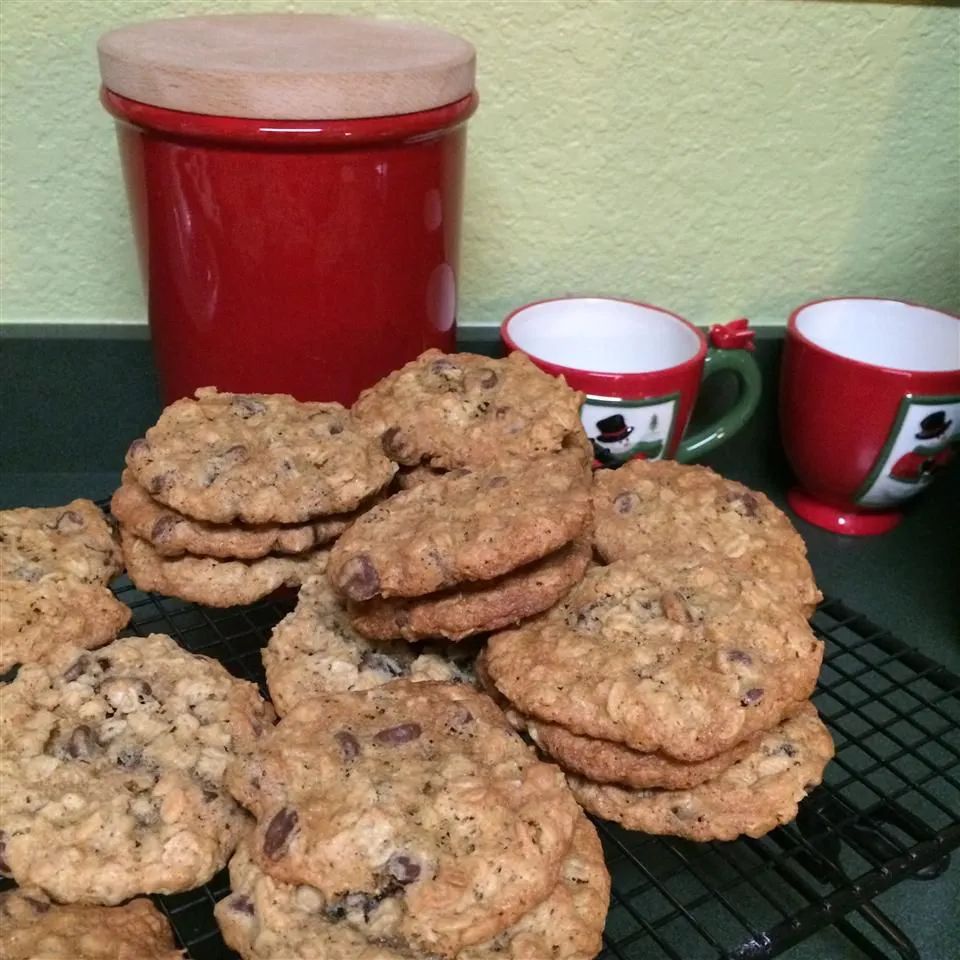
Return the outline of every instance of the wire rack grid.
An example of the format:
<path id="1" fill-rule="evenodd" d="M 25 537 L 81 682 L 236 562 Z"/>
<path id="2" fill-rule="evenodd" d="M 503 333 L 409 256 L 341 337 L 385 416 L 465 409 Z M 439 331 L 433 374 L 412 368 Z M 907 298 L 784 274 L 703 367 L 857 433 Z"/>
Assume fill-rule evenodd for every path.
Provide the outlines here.
<path id="1" fill-rule="evenodd" d="M 798 820 L 758 840 L 700 844 L 630 832 L 608 823 L 598 823 L 614 884 L 600 960 L 742 960 L 771 957 L 831 923 L 870 956 L 918 956 L 907 935 L 869 901 L 906 876 L 929 880 L 941 874 L 960 839 L 960 678 L 909 648 L 836 600 L 826 600 L 816 612 L 812 625 L 826 643 L 826 656 L 815 700 L 838 748 L 822 784 L 803 801 Z M 248 607 L 214 610 L 137 591 L 124 577 L 114 589 L 133 610 L 131 631 L 144 635 L 157 631 L 171 635 L 186 649 L 218 659 L 237 676 L 264 684 L 260 654 L 273 626 L 292 605 L 268 600 Z M 229 891 L 225 870 L 203 888 L 174 896 L 155 897 L 192 960 L 232 960 L 237 956 L 225 947 L 213 918 L 213 904 Z M 858 914 L 862 922 L 850 923 L 851 912 Z"/>

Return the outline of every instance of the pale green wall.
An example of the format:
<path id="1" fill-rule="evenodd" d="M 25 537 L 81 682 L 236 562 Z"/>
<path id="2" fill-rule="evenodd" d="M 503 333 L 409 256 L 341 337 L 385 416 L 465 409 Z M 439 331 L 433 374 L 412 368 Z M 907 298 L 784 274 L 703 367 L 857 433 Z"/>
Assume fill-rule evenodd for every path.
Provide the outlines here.
<path id="1" fill-rule="evenodd" d="M 412 0 L 408 2 L 211 2 L 207 0 L 3 0 L 2 315 L 5 320 L 141 320 L 143 311 L 111 127 L 97 100 L 96 39 L 101 31 L 127 21 L 192 12 L 285 9 L 364 11 L 437 22 L 471 39 L 478 46 L 482 105 L 471 126 L 461 310 L 465 322 L 497 322 L 509 305 L 562 291 L 600 291 L 643 297 L 706 323 L 745 313 L 759 322 L 780 322 L 790 306 L 815 296 L 853 292 L 906 297 L 957 310 L 960 305 L 960 11 L 938 6 L 769 0 L 650 0 L 634 2 L 495 2 L 491 0 Z"/>

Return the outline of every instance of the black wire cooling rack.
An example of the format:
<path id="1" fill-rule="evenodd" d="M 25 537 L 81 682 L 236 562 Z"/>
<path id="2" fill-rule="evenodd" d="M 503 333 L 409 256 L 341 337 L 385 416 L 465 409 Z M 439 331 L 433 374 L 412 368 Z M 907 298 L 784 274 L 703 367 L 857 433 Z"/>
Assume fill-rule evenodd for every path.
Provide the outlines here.
<path id="1" fill-rule="evenodd" d="M 757 840 L 702 844 L 629 832 L 609 823 L 598 822 L 614 884 L 601 960 L 747 960 L 770 957 L 831 924 L 869 956 L 919 956 L 907 936 L 870 899 L 907 876 L 932 880 L 947 868 L 950 852 L 960 844 L 960 678 L 922 656 L 835 599 L 825 601 L 814 616 L 813 626 L 826 643 L 826 656 L 815 701 L 834 738 L 838 750 L 822 785 L 803 801 L 797 821 Z M 268 600 L 248 607 L 216 610 L 142 593 L 122 579 L 114 590 L 133 610 L 133 633 L 167 632 L 188 650 L 220 659 L 235 675 L 264 684 L 260 652 L 273 626 L 292 606 Z M 156 897 L 192 960 L 233 960 L 237 956 L 224 946 L 212 914 L 213 904 L 229 891 L 226 870 L 204 887 L 178 896 Z"/>

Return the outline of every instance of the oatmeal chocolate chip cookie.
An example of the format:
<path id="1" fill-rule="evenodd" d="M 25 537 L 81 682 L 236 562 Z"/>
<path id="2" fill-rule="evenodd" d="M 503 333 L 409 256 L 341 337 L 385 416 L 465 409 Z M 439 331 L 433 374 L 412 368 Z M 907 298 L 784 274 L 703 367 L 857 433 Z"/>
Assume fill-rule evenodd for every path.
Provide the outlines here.
<path id="1" fill-rule="evenodd" d="M 590 523 L 589 475 L 576 458 L 569 454 L 514 462 L 475 472 L 453 473 L 395 496 L 369 510 L 337 542 L 331 550 L 328 574 L 336 590 L 350 600 L 363 601 L 379 596 L 422 596 L 466 581 L 489 580 L 544 557 L 582 535 Z"/>
<path id="2" fill-rule="evenodd" d="M 472 682 L 469 653 L 454 660 L 455 651 L 429 647 L 419 650 L 404 642 L 369 640 L 354 632 L 344 607 L 323 576 L 310 579 L 301 588 L 295 610 L 284 618 L 274 629 L 262 656 L 271 698 L 281 717 L 303 700 L 320 695 L 370 689 L 396 679 Z"/>
<path id="3" fill-rule="evenodd" d="M 39 662 L 62 645 L 77 645 L 92 648 L 112 640 L 130 619 L 130 610 L 104 586 L 123 568 L 120 550 L 102 513 L 90 500 L 76 500 L 62 507 L 0 510 L 0 673 L 4 673 L 20 662 Z"/>
<path id="4" fill-rule="evenodd" d="M 130 620 L 132 610 L 116 598 L 106 586 L 80 582 L 70 577 L 53 574 L 34 582 L 4 579 L 0 584 L 0 674 L 4 674 L 18 663 L 42 662 L 63 646 L 72 646 L 93 649 L 111 641 Z"/>
<path id="5" fill-rule="evenodd" d="M 319 957 L 355 960 L 400 960 L 408 955 L 392 948 L 389 942 L 372 943 L 334 912 L 327 911 L 324 900 L 313 888 L 282 883 L 263 873 L 252 857 L 248 842 L 242 842 L 230 863 L 231 895 L 217 903 L 215 915 L 227 944 L 246 960 L 315 960 Z M 592 960 L 599 951 L 609 898 L 610 882 L 596 830 L 584 816 L 579 816 L 557 885 L 546 899 L 495 938 L 462 950 L 456 960 Z"/>
<path id="6" fill-rule="evenodd" d="M 183 398 L 165 409 L 155 426 L 130 446 L 125 460 L 136 481 L 154 498 L 182 514 L 216 523 L 302 523 L 315 517 L 351 511 L 389 482 L 397 467 L 352 422 L 347 410 L 335 403 L 302 403 L 287 395 L 240 395 L 204 388 L 196 391 L 196 399 Z"/>
<path id="7" fill-rule="evenodd" d="M 255 559 L 271 554 L 300 554 L 335 540 L 356 517 L 355 513 L 329 515 L 301 524 L 216 524 L 192 519 L 167 508 L 151 498 L 144 488 L 134 481 L 129 471 L 124 471 L 120 488 L 114 493 L 111 503 L 111 512 L 127 531 L 150 543 L 156 553 L 163 557 L 176 557 L 186 554 L 224 559 Z"/>
<path id="8" fill-rule="evenodd" d="M 91 654 L 77 649 L 60 650 L 47 664 L 23 666 L 15 680 L 0 689 L 0 783 L 0 844 L 4 869 L 22 885 L 37 886 L 55 899 L 68 902 L 116 904 L 138 893 L 172 893 L 200 886 L 224 866 L 247 819 L 222 785 L 228 758 L 249 748 L 272 718 L 272 709 L 262 701 L 254 684 L 233 678 L 218 662 L 187 653 L 167 636 L 125 637 Z"/>
<path id="9" fill-rule="evenodd" d="M 533 365 L 525 355 L 516 352 L 501 360 L 473 354 L 444 354 L 434 348 L 363 392 L 351 411 L 359 424 L 380 441 L 385 454 L 398 463 L 413 466 L 423 463 L 435 468 L 479 467 L 515 457 L 529 457 L 574 448 L 583 453 L 586 438 L 578 415 L 584 395 L 569 388 L 562 378 L 550 376 Z"/>
<path id="10" fill-rule="evenodd" d="M 122 530 L 121 539 L 129 577 L 137 588 L 146 592 L 153 592 L 212 607 L 227 607 L 252 603 L 272 593 L 283 586 L 297 586 L 308 578 L 322 573 L 326 567 L 328 552 L 319 550 L 292 556 L 268 556 L 253 560 L 221 560 L 210 557 L 185 556 L 170 558 L 159 556 L 148 542 Z"/>
<path id="11" fill-rule="evenodd" d="M 123 569 L 121 553 L 104 515 L 91 500 L 77 499 L 63 507 L 43 508 L 22 508 L 0 511 L 0 580 L 36 582 L 47 576 L 62 575 L 83 583 L 106 584 Z"/>
<path id="12" fill-rule="evenodd" d="M 573 542 L 542 559 L 496 579 L 461 585 L 446 591 L 417 598 L 378 598 L 350 605 L 351 620 L 358 633 L 380 640 L 402 638 L 409 641 L 440 637 L 455 641 L 483 632 L 489 632 L 517 623 L 554 605 L 582 578 L 590 559 L 591 547 L 586 538 Z"/>
<path id="13" fill-rule="evenodd" d="M 579 812 L 557 767 L 540 762 L 509 726 L 490 699 L 465 685 L 400 680 L 364 692 L 328 695 L 299 703 L 261 743 L 251 759 L 232 764 L 227 777 L 231 791 L 258 819 L 252 847 L 259 867 L 279 881 L 308 884 L 318 889 L 328 915 L 362 932 L 367 939 L 393 943 L 400 949 L 446 957 L 500 933 L 547 896 L 557 882 Z"/>
<path id="14" fill-rule="evenodd" d="M 51 902 L 41 891 L 16 889 L 0 894 L 0 956 L 5 960 L 182 960 L 184 953 L 176 947 L 168 921 L 148 899 L 138 898 L 122 906 L 111 907 L 60 905 Z"/>
<path id="15" fill-rule="evenodd" d="M 594 476 L 595 542 L 598 552 L 608 562 L 635 555 L 689 549 L 711 557 L 750 578 L 764 581 L 785 600 L 798 603 L 809 616 L 822 597 L 813 579 L 803 540 L 784 514 L 765 495 L 724 478 L 704 466 L 682 465 L 670 460 L 649 461 L 633 460 L 617 470 L 597 470 Z"/>
<path id="16" fill-rule="evenodd" d="M 795 818 L 799 801 L 821 781 L 824 769 L 835 752 L 831 735 L 809 703 L 803 710 L 764 735 L 755 750 L 729 767 L 717 777 L 688 790 L 632 790 L 616 786 L 596 784 L 574 775 L 567 777 L 581 805 L 596 815 L 646 833 L 674 835 L 697 841 L 730 840 L 744 834 L 756 838 Z"/>
<path id="17" fill-rule="evenodd" d="M 699 562 L 661 556 L 632 558 L 594 569 L 554 609 L 516 629 L 496 633 L 488 642 L 485 664 L 494 684 L 520 712 L 564 727 L 574 733 L 622 743 L 641 752 L 662 752 L 683 761 L 702 761 L 779 722 L 799 702 L 813 692 L 824 648 L 799 611 L 785 606 L 760 584 L 740 580 L 726 565 L 708 557 Z"/>

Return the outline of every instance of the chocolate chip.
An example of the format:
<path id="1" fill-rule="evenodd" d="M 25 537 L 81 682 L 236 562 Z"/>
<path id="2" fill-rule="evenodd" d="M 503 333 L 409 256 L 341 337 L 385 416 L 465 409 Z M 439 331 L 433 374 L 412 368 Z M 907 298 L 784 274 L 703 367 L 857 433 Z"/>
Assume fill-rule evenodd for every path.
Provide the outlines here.
<path id="1" fill-rule="evenodd" d="M 147 485 L 149 492 L 153 494 L 159 493 L 171 486 L 173 480 L 173 476 L 172 472 L 167 472 L 151 477 Z"/>
<path id="2" fill-rule="evenodd" d="M 6 860 L 6 849 L 8 840 L 8 836 L 4 831 L 0 831 L 0 874 L 7 876 L 11 876 L 12 872 Z"/>
<path id="3" fill-rule="evenodd" d="M 207 789 L 202 790 L 202 796 L 204 801 L 209 803 L 214 801 L 218 799 L 219 795 L 218 791 Z"/>
<path id="4" fill-rule="evenodd" d="M 772 753 L 783 755 L 792 758 L 798 755 L 798 751 L 795 745 L 789 742 L 785 741 L 776 748 Z"/>
<path id="5" fill-rule="evenodd" d="M 350 599 L 357 601 L 368 600 L 378 593 L 380 585 L 380 580 L 377 570 L 368 555 L 358 554 L 347 561 L 339 571 L 338 582 L 341 591 Z"/>
<path id="6" fill-rule="evenodd" d="M 265 413 L 267 409 L 266 404 L 254 397 L 245 395 L 238 395 L 234 397 L 232 402 L 238 414 L 241 418 L 245 419 Z"/>
<path id="7" fill-rule="evenodd" d="M 373 738 L 377 743 L 388 745 L 398 745 L 410 742 L 419 738 L 422 733 L 422 729 L 420 725 L 416 723 L 406 723 L 382 730 L 375 734 Z"/>
<path id="8" fill-rule="evenodd" d="M 463 726 L 474 721 L 474 716 L 463 704 L 457 706 L 456 714 L 451 719 L 451 724 L 455 726 Z"/>
<path id="9" fill-rule="evenodd" d="M 137 438 L 129 446 L 126 456 L 128 460 L 144 455 L 149 452 L 150 448 L 148 442 L 143 438 Z"/>
<path id="10" fill-rule="evenodd" d="M 116 761 L 120 766 L 127 768 L 132 768 L 140 765 L 142 758 L 142 752 L 140 748 L 127 746 L 120 749 L 117 754 Z"/>
<path id="11" fill-rule="evenodd" d="M 391 658 L 383 654 L 371 651 L 366 651 L 361 658 L 360 665 L 362 669 L 372 670 L 386 674 L 392 677 L 397 677 L 401 676 L 406 672 L 404 668 Z"/>
<path id="12" fill-rule="evenodd" d="M 726 498 L 728 503 L 730 503 L 739 514 L 752 518 L 757 517 L 759 510 L 759 501 L 756 496 L 749 492 L 729 492 Z"/>
<path id="13" fill-rule="evenodd" d="M 110 668 L 111 662 L 108 658 L 100 657 L 96 661 L 101 670 L 106 671 Z"/>
<path id="14" fill-rule="evenodd" d="M 417 880 L 421 872 L 421 866 L 407 855 L 394 854 L 387 861 L 385 868 L 386 873 L 402 885 L 407 885 Z"/>
<path id="15" fill-rule="evenodd" d="M 613 504 L 615 509 L 619 514 L 624 515 L 631 513 L 635 507 L 639 499 L 636 494 L 628 491 L 620 492 L 614 499 Z"/>
<path id="16" fill-rule="evenodd" d="M 481 368 L 479 372 L 481 375 L 480 386 L 485 389 L 490 389 L 498 383 L 499 378 L 496 372 L 489 368 Z"/>
<path id="17" fill-rule="evenodd" d="M 750 706 L 759 703 L 763 696 L 764 692 L 762 688 L 751 688 L 745 692 L 740 702 L 744 706 Z"/>
<path id="18" fill-rule="evenodd" d="M 298 822 L 298 815 L 295 809 L 289 808 L 282 808 L 271 820 L 264 835 L 263 848 L 264 855 L 270 859 L 277 859 L 284 853 L 290 837 Z"/>
<path id="19" fill-rule="evenodd" d="M 173 531 L 182 521 L 182 519 L 171 514 L 165 514 L 156 520 L 151 530 L 151 540 L 156 543 L 162 543 L 170 539 Z"/>
<path id="20" fill-rule="evenodd" d="M 488 482 L 488 488 L 498 488 L 506 486 L 509 482 L 508 476 L 498 475 L 491 478 Z"/>
<path id="21" fill-rule="evenodd" d="M 343 433 L 344 429 L 343 423 L 335 422 L 329 425 L 329 434 L 334 436 Z"/>
<path id="22" fill-rule="evenodd" d="M 84 528 L 85 523 L 81 515 L 75 511 L 71 510 L 66 510 L 58 518 L 55 524 L 56 530 L 61 533 L 65 533 L 74 532 Z"/>
<path id="23" fill-rule="evenodd" d="M 246 896 L 241 894 L 232 896 L 229 902 L 230 908 L 235 912 L 251 916 L 254 916 L 254 906 L 251 900 Z"/>
<path id="24" fill-rule="evenodd" d="M 63 679 L 67 682 L 72 682 L 76 680 L 89 668 L 90 663 L 90 659 L 87 655 L 82 655 L 63 673 Z"/>
<path id="25" fill-rule="evenodd" d="M 444 358 L 433 361 L 431 365 L 431 371 L 442 376 L 447 376 L 455 372 L 461 372 L 460 368 L 456 363 Z"/>
<path id="26" fill-rule="evenodd" d="M 344 760 L 348 762 L 356 758 L 360 753 L 360 746 L 358 740 L 350 733 L 346 731 L 339 731 L 333 735 L 339 747 Z"/>
<path id="27" fill-rule="evenodd" d="M 730 662 L 745 665 L 751 665 L 753 661 L 751 656 L 744 651 L 737 649 L 733 649 L 727 652 L 727 658 Z"/>
<path id="28" fill-rule="evenodd" d="M 381 436 L 381 444 L 384 454 L 392 459 L 400 460 L 408 455 L 408 449 L 407 442 L 399 427 L 394 426 L 387 429 Z"/>
<path id="29" fill-rule="evenodd" d="M 660 602 L 665 616 L 670 620 L 677 623 L 689 623 L 692 619 L 685 603 L 680 594 L 674 591 L 666 591 L 661 595 Z"/>
<path id="30" fill-rule="evenodd" d="M 66 752 L 73 759 L 88 759 L 96 752 L 97 746 L 95 739 L 89 727 L 85 725 L 80 725 L 72 731 L 66 745 Z"/>

